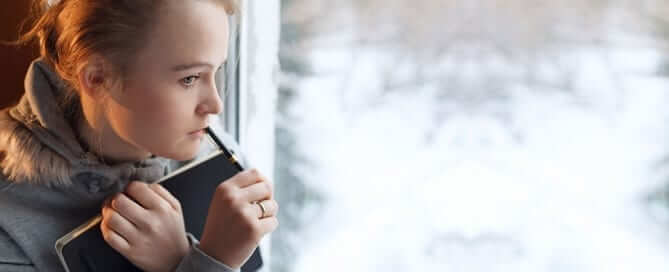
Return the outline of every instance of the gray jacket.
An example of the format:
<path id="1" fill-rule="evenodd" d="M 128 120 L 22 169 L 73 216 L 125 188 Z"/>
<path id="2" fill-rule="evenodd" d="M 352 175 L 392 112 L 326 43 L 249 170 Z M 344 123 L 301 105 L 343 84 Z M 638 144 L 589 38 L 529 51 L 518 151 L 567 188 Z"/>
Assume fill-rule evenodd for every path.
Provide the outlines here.
<path id="1" fill-rule="evenodd" d="M 31 65 L 25 80 L 26 93 L 17 106 L 0 112 L 0 222 L 0 271 L 10 272 L 31 271 L 64 271 L 55 253 L 54 244 L 57 239 L 100 212 L 104 198 L 121 191 L 130 180 L 155 181 L 169 172 L 169 161 L 163 158 L 153 157 L 140 162 L 109 165 L 101 164 L 94 155 L 85 152 L 55 98 L 63 94 L 64 85 L 61 79 L 44 63 L 38 60 Z M 178 266 L 177 271 L 235 271 L 207 255 L 198 249 L 198 241 L 189 235 L 190 251 Z"/>

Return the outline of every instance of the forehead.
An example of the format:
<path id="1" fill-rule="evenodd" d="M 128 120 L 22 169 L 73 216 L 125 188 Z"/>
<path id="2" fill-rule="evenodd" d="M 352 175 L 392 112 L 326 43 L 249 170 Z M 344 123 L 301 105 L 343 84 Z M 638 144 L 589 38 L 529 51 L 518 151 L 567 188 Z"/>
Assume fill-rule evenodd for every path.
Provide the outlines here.
<path id="1" fill-rule="evenodd" d="M 228 38 L 228 17 L 223 7 L 211 1 L 185 0 L 178 1 L 168 1 L 157 13 L 157 17 L 146 39 L 146 44 L 139 54 L 146 62 L 149 57 L 153 63 L 159 63 L 167 65 L 177 65 L 186 62 L 198 61 L 219 64 L 227 58 Z"/>

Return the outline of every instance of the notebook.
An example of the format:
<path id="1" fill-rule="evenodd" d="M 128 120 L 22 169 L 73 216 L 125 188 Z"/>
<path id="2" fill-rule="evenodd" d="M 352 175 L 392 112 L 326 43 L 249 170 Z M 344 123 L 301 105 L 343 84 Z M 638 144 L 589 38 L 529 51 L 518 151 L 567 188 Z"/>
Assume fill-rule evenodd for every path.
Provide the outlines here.
<path id="1" fill-rule="evenodd" d="M 207 134 L 220 150 L 202 159 L 192 162 L 158 181 L 180 201 L 183 213 L 186 230 L 200 240 L 208 212 L 209 205 L 216 187 L 222 182 L 243 170 L 234 153 L 227 149 L 211 129 L 207 129 Z M 56 252 L 66 272 L 92 272 L 141 271 L 107 244 L 102 236 L 100 228 L 101 216 L 99 215 L 84 223 L 59 239 L 55 244 Z M 258 270 L 262 265 L 262 260 L 258 247 L 242 268 L 242 272 Z"/>

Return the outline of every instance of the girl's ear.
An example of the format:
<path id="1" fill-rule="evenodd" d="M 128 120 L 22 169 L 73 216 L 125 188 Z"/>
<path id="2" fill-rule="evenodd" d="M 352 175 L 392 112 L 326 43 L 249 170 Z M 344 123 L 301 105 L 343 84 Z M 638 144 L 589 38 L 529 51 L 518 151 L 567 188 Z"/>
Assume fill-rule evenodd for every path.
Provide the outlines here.
<path id="1" fill-rule="evenodd" d="M 103 94 L 106 81 L 111 80 L 107 78 L 109 74 L 106 70 L 107 65 L 103 58 L 98 56 L 91 56 L 86 62 L 83 67 L 81 67 L 78 74 L 78 78 L 81 94 L 84 95 L 95 98 L 100 98 Z"/>

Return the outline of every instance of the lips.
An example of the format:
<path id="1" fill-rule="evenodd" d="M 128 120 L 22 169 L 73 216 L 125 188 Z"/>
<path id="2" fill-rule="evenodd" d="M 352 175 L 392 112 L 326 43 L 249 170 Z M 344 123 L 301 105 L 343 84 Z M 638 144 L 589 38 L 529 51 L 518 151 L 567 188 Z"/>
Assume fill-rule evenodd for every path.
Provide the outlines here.
<path id="1" fill-rule="evenodd" d="M 192 131 L 188 134 L 195 134 L 200 132 L 204 132 L 204 130 L 208 127 L 206 126 L 197 130 Z"/>

